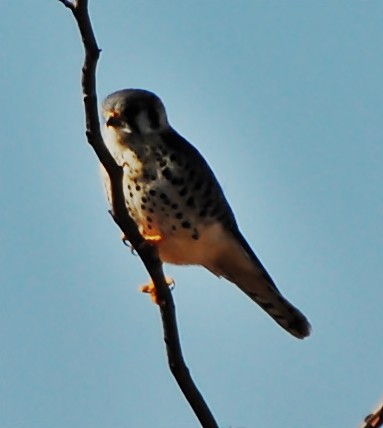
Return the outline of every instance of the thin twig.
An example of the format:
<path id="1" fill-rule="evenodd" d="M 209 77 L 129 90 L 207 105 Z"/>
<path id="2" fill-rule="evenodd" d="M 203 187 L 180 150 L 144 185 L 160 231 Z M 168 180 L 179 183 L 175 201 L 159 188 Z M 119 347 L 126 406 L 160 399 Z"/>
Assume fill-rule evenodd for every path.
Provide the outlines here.
<path id="1" fill-rule="evenodd" d="M 69 0 L 57 0 L 59 1 L 66 7 L 72 10 L 73 12 L 74 7 L 74 3 Z"/>
<path id="2" fill-rule="evenodd" d="M 381 403 L 377 409 L 366 417 L 360 428 L 378 428 L 383 426 L 383 403 Z"/>
<path id="3" fill-rule="evenodd" d="M 85 51 L 85 57 L 82 72 L 82 88 L 85 111 L 86 131 L 87 140 L 95 151 L 97 156 L 110 177 L 113 201 L 111 214 L 114 220 L 131 243 L 133 247 L 142 260 L 154 283 L 157 298 L 160 308 L 169 366 L 179 386 L 200 422 L 203 428 L 219 428 L 211 412 L 192 379 L 184 361 L 180 344 L 176 319 L 174 302 L 165 280 L 160 259 L 156 248 L 148 244 L 140 234 L 136 225 L 129 215 L 126 209 L 122 185 L 123 170 L 115 161 L 104 144 L 101 134 L 97 108 L 96 79 L 95 74 L 100 51 L 95 38 L 88 12 L 88 0 L 57 0 L 71 10 L 79 28 Z"/>

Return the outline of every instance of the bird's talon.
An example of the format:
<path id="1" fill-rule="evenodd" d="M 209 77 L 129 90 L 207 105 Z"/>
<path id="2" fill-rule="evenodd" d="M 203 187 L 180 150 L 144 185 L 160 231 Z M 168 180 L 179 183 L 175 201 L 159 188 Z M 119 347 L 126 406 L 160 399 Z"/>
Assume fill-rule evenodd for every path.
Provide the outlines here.
<path id="1" fill-rule="evenodd" d="M 149 283 L 140 287 L 140 291 L 144 293 L 148 293 L 154 303 L 158 304 L 158 300 L 155 287 L 152 281 L 149 282 Z M 167 285 L 168 285 L 171 291 L 174 289 L 175 285 L 175 281 L 170 277 L 165 276 L 165 281 Z"/>
<path id="2" fill-rule="evenodd" d="M 174 289 L 176 284 L 174 279 L 170 277 L 165 277 L 166 284 L 167 284 L 171 292 L 172 290 L 173 292 L 173 288 Z"/>
<path id="3" fill-rule="evenodd" d="M 134 248 L 125 234 L 124 234 L 121 239 L 124 245 L 127 247 L 131 250 L 131 254 L 136 255 L 138 255 L 137 254 Z"/>

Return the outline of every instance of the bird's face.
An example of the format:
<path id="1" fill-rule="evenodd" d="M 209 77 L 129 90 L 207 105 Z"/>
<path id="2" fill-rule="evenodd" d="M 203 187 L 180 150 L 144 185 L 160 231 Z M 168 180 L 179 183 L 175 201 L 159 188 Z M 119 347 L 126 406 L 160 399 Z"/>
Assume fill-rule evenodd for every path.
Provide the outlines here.
<path id="1" fill-rule="evenodd" d="M 165 109 L 160 99 L 154 94 L 148 91 L 135 89 L 127 89 L 112 93 L 104 101 L 102 105 L 102 113 L 105 120 L 105 124 L 107 128 L 111 127 L 120 132 L 133 133 L 143 135 L 161 131 L 169 127 Z"/>

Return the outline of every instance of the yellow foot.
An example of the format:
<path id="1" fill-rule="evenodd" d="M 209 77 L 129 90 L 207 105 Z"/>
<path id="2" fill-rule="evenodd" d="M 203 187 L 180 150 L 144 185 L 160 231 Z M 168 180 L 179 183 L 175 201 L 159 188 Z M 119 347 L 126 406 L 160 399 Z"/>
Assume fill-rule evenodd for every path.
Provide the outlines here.
<path id="1" fill-rule="evenodd" d="M 155 287 L 152 281 L 149 282 L 149 283 L 140 287 L 140 291 L 145 293 L 149 293 L 153 302 L 157 304 L 158 304 L 158 301 L 156 293 Z M 175 285 L 175 281 L 171 278 L 166 276 L 165 278 L 166 284 L 170 287 L 172 287 L 171 290 L 173 289 Z"/>
<path id="2" fill-rule="evenodd" d="M 140 232 L 141 234 L 144 239 L 149 243 L 154 244 L 159 243 L 163 239 L 161 235 L 157 234 L 156 235 L 152 235 L 146 234 L 141 231 Z M 128 236 L 127 236 L 123 233 L 121 237 L 123 244 L 131 248 L 131 245 Z"/>
<path id="3" fill-rule="evenodd" d="M 163 239 L 161 235 L 148 235 L 144 234 L 142 235 L 145 240 L 146 241 L 151 244 L 158 244 Z"/>

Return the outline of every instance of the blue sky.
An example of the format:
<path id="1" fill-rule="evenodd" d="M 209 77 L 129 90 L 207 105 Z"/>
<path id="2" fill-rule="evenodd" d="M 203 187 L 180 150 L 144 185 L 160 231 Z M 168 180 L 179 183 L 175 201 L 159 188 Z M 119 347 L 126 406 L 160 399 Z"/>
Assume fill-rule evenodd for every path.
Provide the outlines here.
<path id="1" fill-rule="evenodd" d="M 131 86 L 150 89 L 163 98 L 172 125 L 204 154 L 220 181 L 235 212 L 240 228 L 283 292 L 308 316 L 313 326 L 312 336 L 303 342 L 291 338 L 233 286 L 198 267 L 166 267 L 166 273 L 177 279 L 174 295 L 185 358 L 196 381 L 222 428 L 356 426 L 383 396 L 382 360 L 383 302 L 383 189 L 383 84 L 383 3 L 378 0 L 299 1 L 295 0 L 133 1 L 114 0 L 107 2 L 90 1 L 91 16 L 102 53 L 98 71 L 98 88 L 100 99 L 115 90 Z M 95 156 L 85 140 L 79 79 L 83 52 L 72 16 L 57 0 L 0 1 L 1 174 L 0 323 L 0 428 L 178 428 L 199 426 L 167 368 L 158 309 L 137 288 L 148 280 L 141 263 L 120 242 L 120 233 L 107 212 Z"/>

